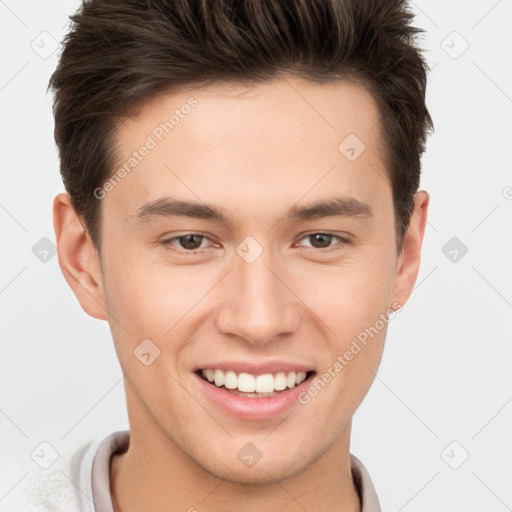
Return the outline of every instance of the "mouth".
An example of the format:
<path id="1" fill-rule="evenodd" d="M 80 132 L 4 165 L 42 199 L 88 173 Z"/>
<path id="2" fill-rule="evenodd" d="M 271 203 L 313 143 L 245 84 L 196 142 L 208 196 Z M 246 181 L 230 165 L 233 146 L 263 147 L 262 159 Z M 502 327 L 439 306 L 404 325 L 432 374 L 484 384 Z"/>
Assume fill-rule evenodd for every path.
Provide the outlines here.
<path id="1" fill-rule="evenodd" d="M 209 369 L 199 369 L 195 372 L 201 379 L 210 384 L 233 395 L 250 398 L 263 398 L 276 396 L 298 386 L 305 381 L 311 379 L 316 372 L 312 370 L 306 372 L 302 371 L 280 372 L 255 375 L 250 373 L 208 368 Z"/>
<path id="2" fill-rule="evenodd" d="M 255 374 L 210 368 L 201 368 L 194 372 L 196 382 L 204 397 L 223 414 L 234 416 L 240 419 L 253 421 L 273 419 L 298 406 L 303 410 L 309 410 L 300 405 L 299 397 L 310 385 L 316 374 L 315 370 L 303 371 L 279 371 L 275 373 Z"/>

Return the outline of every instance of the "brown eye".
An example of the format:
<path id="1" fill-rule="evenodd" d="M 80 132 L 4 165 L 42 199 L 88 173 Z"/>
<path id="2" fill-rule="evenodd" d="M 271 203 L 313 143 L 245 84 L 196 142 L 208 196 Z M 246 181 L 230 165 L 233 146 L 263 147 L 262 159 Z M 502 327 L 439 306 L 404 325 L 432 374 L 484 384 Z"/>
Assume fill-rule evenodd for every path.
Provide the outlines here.
<path id="1" fill-rule="evenodd" d="M 333 235 L 324 233 L 316 233 L 305 237 L 310 239 L 314 248 L 320 249 L 324 248 L 329 247 L 333 239 Z"/>
<path id="2" fill-rule="evenodd" d="M 194 250 L 198 249 L 201 245 L 201 241 L 204 237 L 200 235 L 190 234 L 192 235 L 186 235 L 175 238 L 178 240 L 181 247 L 188 250 Z"/>
<path id="3" fill-rule="evenodd" d="M 206 236 L 198 234 L 187 234 L 168 239 L 161 242 L 164 246 L 176 251 L 185 253 L 190 252 L 196 251 L 205 247 L 201 245 L 203 240 L 209 240 Z"/>
<path id="4" fill-rule="evenodd" d="M 309 240 L 310 242 L 309 248 L 318 249 L 327 249 L 336 245 L 333 241 L 339 241 L 338 245 L 342 246 L 349 242 L 344 239 L 331 233 L 317 232 L 319 233 L 315 233 L 309 234 L 303 237 L 302 240 Z"/>

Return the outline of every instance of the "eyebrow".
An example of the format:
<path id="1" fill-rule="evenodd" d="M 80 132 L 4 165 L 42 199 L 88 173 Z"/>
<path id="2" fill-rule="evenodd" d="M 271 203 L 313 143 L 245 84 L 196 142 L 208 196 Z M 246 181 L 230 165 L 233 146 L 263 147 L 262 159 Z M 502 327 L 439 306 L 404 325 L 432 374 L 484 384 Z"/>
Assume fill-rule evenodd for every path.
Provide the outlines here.
<path id="1" fill-rule="evenodd" d="M 219 222 L 230 225 L 229 219 L 226 215 L 224 209 L 208 204 L 182 200 L 172 197 L 165 197 L 144 204 L 136 210 L 134 217 L 139 221 L 146 222 L 156 217 L 165 217 L 182 216 Z M 290 221 L 302 221 L 315 220 L 331 216 L 348 217 L 372 217 L 374 214 L 370 205 L 352 197 L 343 196 L 331 198 L 300 207 L 295 205 L 286 212 L 285 217 Z"/>

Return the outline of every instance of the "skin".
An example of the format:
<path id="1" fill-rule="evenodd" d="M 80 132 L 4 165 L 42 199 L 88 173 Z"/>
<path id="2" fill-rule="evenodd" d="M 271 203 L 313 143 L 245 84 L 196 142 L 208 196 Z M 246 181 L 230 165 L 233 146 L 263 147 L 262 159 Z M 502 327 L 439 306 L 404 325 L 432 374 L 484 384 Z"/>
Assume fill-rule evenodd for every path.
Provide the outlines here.
<path id="1" fill-rule="evenodd" d="M 349 453 L 351 418 L 370 387 L 381 358 L 387 328 L 383 328 L 307 405 L 298 404 L 277 419 L 253 422 L 228 415 L 209 402 L 196 383 L 192 369 L 206 361 L 280 359 L 310 365 L 322 375 L 365 328 L 374 325 L 380 314 L 406 303 L 417 278 L 429 199 L 426 191 L 415 194 L 415 207 L 400 256 L 396 252 L 392 195 L 379 148 L 378 113 L 374 100 L 362 87 L 342 82 L 318 85 L 292 78 L 282 78 L 250 88 L 216 83 L 205 89 L 188 89 L 151 100 L 132 118 L 118 126 L 119 166 L 142 144 L 155 127 L 193 96 L 199 103 L 132 171 L 102 199 L 102 249 L 101 260 L 65 192 L 54 199 L 54 222 L 61 270 L 85 311 L 94 318 L 108 320 L 123 373 L 131 435 L 129 451 L 112 459 L 111 480 L 115 511 L 202 511 L 231 511 L 234 503 L 244 511 L 359 511 L 360 503 L 351 478 Z M 223 207 L 231 222 L 227 224 L 201 219 L 159 216 L 140 223 L 133 215 L 143 203 L 169 195 Z M 345 194 L 371 205 L 374 216 L 329 217 L 290 223 L 284 215 L 290 207 Z M 367 148 L 355 161 L 349 161 L 337 147 L 350 132 L 357 135 Z M 134 349 L 147 337 L 160 349 L 160 356 L 147 367 L 134 355 Z M 253 237 L 264 250 L 254 262 L 248 264 L 235 250 L 247 236 Z M 188 248 L 175 239 L 166 247 L 161 241 L 191 232 L 208 237 L 197 242 L 196 256 L 184 255 Z M 249 441 L 264 455 L 257 464 L 248 469 L 236 454 Z M 326 232 L 349 237 L 352 243 L 341 245 L 336 237 L 322 245 L 305 235 Z"/>

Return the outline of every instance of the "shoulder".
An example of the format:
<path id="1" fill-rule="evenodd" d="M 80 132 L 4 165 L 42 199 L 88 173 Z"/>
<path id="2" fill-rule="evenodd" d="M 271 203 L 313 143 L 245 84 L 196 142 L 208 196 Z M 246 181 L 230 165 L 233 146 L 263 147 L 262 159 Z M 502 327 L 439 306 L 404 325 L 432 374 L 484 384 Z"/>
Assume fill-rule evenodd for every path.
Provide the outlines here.
<path id="1" fill-rule="evenodd" d="M 95 512 L 92 500 L 91 479 L 92 464 L 98 447 L 104 436 L 97 436 L 79 447 L 60 455 L 51 466 L 45 469 L 34 463 L 22 469 L 20 480 L 9 490 L 0 503 L 0 512 Z"/>

